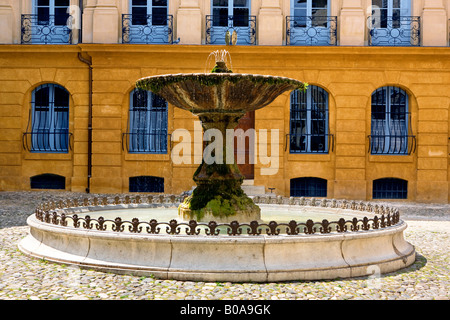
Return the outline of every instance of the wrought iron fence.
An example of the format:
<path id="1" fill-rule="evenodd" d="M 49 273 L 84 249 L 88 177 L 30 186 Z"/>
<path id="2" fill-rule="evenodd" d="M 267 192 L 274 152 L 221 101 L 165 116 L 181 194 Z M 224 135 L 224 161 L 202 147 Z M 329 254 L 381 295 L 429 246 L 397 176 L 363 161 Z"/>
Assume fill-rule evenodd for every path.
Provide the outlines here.
<path id="1" fill-rule="evenodd" d="M 421 46 L 420 37 L 420 32 L 421 24 L 420 17 L 416 16 L 386 17 L 368 16 L 369 35 L 368 42 L 369 46 Z"/>
<path id="2" fill-rule="evenodd" d="M 122 43 L 147 44 L 174 44 L 173 35 L 173 15 L 151 15 L 123 14 L 122 17 Z"/>
<path id="3" fill-rule="evenodd" d="M 394 208 L 375 205 L 368 203 L 343 200 L 339 201 L 334 199 L 323 199 L 319 201 L 314 198 L 307 199 L 303 198 L 261 197 L 255 197 L 254 202 L 259 203 L 288 203 L 292 205 L 303 205 L 350 209 L 371 212 L 375 214 L 372 218 L 364 217 L 360 219 L 355 217 L 350 220 L 341 218 L 337 221 L 329 221 L 325 219 L 320 222 L 315 222 L 309 218 L 306 222 L 297 222 L 293 220 L 286 223 L 280 223 L 273 221 L 264 224 L 254 220 L 246 224 L 235 221 L 228 223 L 218 223 L 214 221 L 204 223 L 193 220 L 186 222 L 179 222 L 173 219 L 168 222 L 159 222 L 154 219 L 147 221 L 140 221 L 137 217 L 129 221 L 118 217 L 113 220 L 100 217 L 95 219 L 88 215 L 83 218 L 76 214 L 59 213 L 58 209 L 95 206 L 102 206 L 126 204 L 134 205 L 143 203 L 152 204 L 176 203 L 183 201 L 184 196 L 166 195 L 158 195 L 160 196 L 136 197 L 125 196 L 122 200 L 118 195 L 111 200 L 106 197 L 89 199 L 88 198 L 46 203 L 41 204 L 35 211 L 35 216 L 39 221 L 60 226 L 102 231 L 106 231 L 157 234 L 177 235 L 182 233 L 188 235 L 197 235 L 201 233 L 211 237 L 223 234 L 231 236 L 244 235 L 252 236 L 267 235 L 274 236 L 282 234 L 292 235 L 309 234 L 323 234 L 365 231 L 385 228 L 393 226 L 401 222 L 398 209 Z"/>
<path id="4" fill-rule="evenodd" d="M 286 45 L 321 46 L 328 46 L 337 45 L 337 16 L 286 16 Z"/>
<path id="5" fill-rule="evenodd" d="M 205 44 L 226 44 L 226 33 L 229 32 L 231 36 L 235 30 L 237 36 L 237 40 L 236 44 L 241 45 L 256 45 L 256 16 L 250 16 L 246 17 L 238 16 L 228 16 L 227 23 L 217 23 L 217 17 L 213 15 L 206 15 L 206 33 Z"/>
<path id="6" fill-rule="evenodd" d="M 21 44 L 72 44 L 72 31 L 70 27 L 71 20 L 70 16 L 63 20 L 61 17 L 53 15 L 45 15 L 45 16 L 34 14 L 23 14 L 21 17 Z"/>

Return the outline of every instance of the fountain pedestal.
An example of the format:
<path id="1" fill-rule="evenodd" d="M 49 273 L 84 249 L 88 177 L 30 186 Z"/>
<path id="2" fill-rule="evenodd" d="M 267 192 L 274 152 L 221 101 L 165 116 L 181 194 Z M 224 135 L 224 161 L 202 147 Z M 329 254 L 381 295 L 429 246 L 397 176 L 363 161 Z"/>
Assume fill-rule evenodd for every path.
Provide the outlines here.
<path id="1" fill-rule="evenodd" d="M 197 186 L 192 195 L 187 198 L 179 207 L 179 216 L 184 220 L 189 220 L 194 219 L 198 221 L 203 221 L 230 222 L 234 220 L 249 222 L 255 220 L 260 220 L 260 209 L 245 193 L 241 187 L 244 178 L 234 160 L 234 149 L 227 148 L 227 143 L 222 142 L 217 145 L 223 149 L 221 150 L 213 149 L 209 158 L 204 156 L 201 164 L 196 171 L 193 178 Z M 205 113 L 197 114 L 205 131 L 212 129 L 216 130 L 217 135 L 223 138 L 227 137 L 227 130 L 234 130 L 244 113 L 240 112 L 236 113 Z M 211 145 L 214 141 L 210 141 L 205 150 Z"/>

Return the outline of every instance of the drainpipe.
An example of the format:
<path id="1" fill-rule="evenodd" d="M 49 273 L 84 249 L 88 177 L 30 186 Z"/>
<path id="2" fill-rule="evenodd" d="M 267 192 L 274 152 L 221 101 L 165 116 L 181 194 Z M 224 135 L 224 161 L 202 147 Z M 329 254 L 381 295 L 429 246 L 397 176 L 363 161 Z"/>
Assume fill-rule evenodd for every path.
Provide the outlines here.
<path id="1" fill-rule="evenodd" d="M 79 21 L 79 28 L 80 26 L 78 38 L 78 43 L 82 43 L 82 25 L 83 21 L 82 17 L 83 13 L 83 0 L 79 0 L 79 10 L 80 14 Z"/>
<path id="2" fill-rule="evenodd" d="M 90 193 L 90 181 L 92 173 L 92 90 L 93 86 L 92 67 L 92 58 L 88 55 L 90 60 L 84 59 L 80 51 L 78 54 L 78 59 L 82 62 L 88 65 L 89 69 L 89 103 L 88 126 L 88 160 L 87 168 L 88 166 L 87 177 L 87 184 L 86 193 Z"/>

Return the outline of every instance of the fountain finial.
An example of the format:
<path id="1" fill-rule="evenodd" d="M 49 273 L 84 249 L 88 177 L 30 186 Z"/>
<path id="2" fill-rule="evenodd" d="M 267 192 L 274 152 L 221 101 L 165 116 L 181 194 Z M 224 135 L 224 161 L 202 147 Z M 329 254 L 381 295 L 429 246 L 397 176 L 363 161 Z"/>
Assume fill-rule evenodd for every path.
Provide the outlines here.
<path id="1" fill-rule="evenodd" d="M 226 50 L 218 50 L 211 52 L 207 60 L 207 68 L 209 64 L 209 63 L 213 58 L 215 63 L 215 64 L 212 70 L 210 71 L 213 73 L 232 73 L 232 69 L 231 71 L 232 66 L 230 53 Z M 229 64 L 230 68 L 226 65 Z"/>

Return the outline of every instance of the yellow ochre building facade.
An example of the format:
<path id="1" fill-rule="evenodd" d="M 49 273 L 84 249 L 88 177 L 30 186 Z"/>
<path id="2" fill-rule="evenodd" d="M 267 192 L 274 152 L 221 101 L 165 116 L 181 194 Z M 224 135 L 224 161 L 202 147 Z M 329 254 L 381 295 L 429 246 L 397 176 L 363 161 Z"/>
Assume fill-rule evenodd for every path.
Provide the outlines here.
<path id="1" fill-rule="evenodd" d="M 96 193 L 159 192 L 177 194 L 189 190 L 195 185 L 192 180 L 203 145 L 201 127 L 196 116 L 168 104 L 152 94 L 135 90 L 135 81 L 143 77 L 164 74 L 210 72 L 207 60 L 212 51 L 226 49 L 230 54 L 233 72 L 263 74 L 293 78 L 310 84 L 306 92 L 286 92 L 268 106 L 246 116 L 242 128 L 254 129 L 255 135 L 253 158 L 241 167 L 247 178 L 244 183 L 250 192 L 292 196 L 307 196 L 362 200 L 381 199 L 441 203 L 450 203 L 450 59 L 449 36 L 450 0 L 444 0 L 320 0 L 291 1 L 287 0 L 235 1 L 197 0 L 158 1 L 152 0 L 0 0 L 0 191 L 51 189 Z M 192 151 L 187 162 L 174 161 L 172 153 L 182 146 Z M 238 34 L 235 43 L 225 44 L 226 32 Z M 190 134 L 190 140 L 180 139 L 182 129 Z M 267 137 L 268 145 L 260 144 Z"/>

